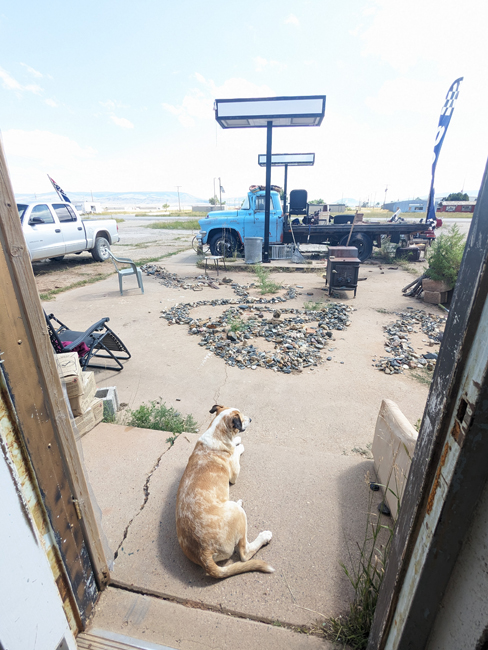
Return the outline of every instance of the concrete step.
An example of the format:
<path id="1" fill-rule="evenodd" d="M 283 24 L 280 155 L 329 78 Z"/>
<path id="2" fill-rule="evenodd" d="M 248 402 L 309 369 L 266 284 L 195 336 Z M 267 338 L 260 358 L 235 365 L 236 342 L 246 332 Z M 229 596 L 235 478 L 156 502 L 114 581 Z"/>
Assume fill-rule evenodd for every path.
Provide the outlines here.
<path id="1" fill-rule="evenodd" d="M 199 650 L 203 647 L 215 650 L 256 650 L 277 650 L 332 650 L 336 646 L 320 637 L 309 635 L 281 627 L 185 606 L 181 604 L 110 587 L 103 592 L 89 629 L 78 637 L 78 650 L 167 650 Z"/>

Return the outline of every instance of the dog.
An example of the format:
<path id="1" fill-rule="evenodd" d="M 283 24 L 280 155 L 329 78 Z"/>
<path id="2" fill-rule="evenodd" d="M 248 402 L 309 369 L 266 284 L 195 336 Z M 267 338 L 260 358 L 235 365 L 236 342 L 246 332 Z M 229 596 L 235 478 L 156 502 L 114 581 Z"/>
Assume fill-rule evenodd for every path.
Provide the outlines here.
<path id="1" fill-rule="evenodd" d="M 234 484 L 240 472 L 240 456 L 245 451 L 238 433 L 242 433 L 252 420 L 242 415 L 239 410 L 215 404 L 209 412 L 215 416 L 209 427 L 196 443 L 180 482 L 176 502 L 176 530 L 179 543 L 185 555 L 193 562 L 203 567 L 208 575 L 214 578 L 224 578 L 250 571 L 274 572 L 273 568 L 262 560 L 250 560 L 260 548 L 272 539 L 271 531 L 262 531 L 252 543 L 247 542 L 247 518 L 241 501 L 229 501 L 229 483 Z M 215 563 L 231 558 L 237 546 L 241 561 L 222 567 Z"/>

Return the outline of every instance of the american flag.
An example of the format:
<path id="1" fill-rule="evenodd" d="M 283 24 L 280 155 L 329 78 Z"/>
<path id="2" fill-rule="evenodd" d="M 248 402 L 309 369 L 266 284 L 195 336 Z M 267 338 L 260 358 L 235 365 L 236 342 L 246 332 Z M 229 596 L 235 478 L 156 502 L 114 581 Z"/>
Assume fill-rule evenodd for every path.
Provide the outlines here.
<path id="1" fill-rule="evenodd" d="M 54 180 L 48 174 L 48 177 L 52 184 L 60 199 L 66 202 L 71 202 L 67 195 L 66 194 Z"/>
<path id="2" fill-rule="evenodd" d="M 434 185 L 435 171 L 441 148 L 449 125 L 456 101 L 459 95 L 459 90 L 463 77 L 454 81 L 449 89 L 443 106 L 441 112 L 434 145 L 432 168 L 432 176 L 427 208 L 426 220 L 435 220 L 435 194 Z"/>

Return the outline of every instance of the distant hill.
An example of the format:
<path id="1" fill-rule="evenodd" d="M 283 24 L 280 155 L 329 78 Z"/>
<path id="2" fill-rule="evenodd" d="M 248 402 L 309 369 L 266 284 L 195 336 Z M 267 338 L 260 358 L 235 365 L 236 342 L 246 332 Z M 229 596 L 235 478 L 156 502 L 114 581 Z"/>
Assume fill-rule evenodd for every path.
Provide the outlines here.
<path id="1" fill-rule="evenodd" d="M 178 204 L 178 193 L 169 191 L 155 192 L 73 192 L 65 190 L 67 195 L 73 203 L 88 201 L 92 201 L 103 205 L 120 206 L 131 206 L 158 205 L 167 203 L 173 206 Z M 50 202 L 60 199 L 54 191 L 52 192 L 37 194 L 16 194 L 16 200 L 19 202 L 34 202 L 43 201 Z M 208 201 L 194 196 L 185 192 L 180 192 L 180 204 L 185 205 L 208 203 Z"/>

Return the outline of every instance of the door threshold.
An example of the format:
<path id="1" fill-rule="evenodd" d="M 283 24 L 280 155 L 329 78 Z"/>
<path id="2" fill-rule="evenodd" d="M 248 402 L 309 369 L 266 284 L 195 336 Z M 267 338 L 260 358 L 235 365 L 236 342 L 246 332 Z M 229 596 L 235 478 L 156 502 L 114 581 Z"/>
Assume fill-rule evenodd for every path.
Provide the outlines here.
<path id="1" fill-rule="evenodd" d="M 165 646 L 108 631 L 95 628 L 89 631 L 79 634 L 76 640 L 78 650 L 174 650 L 176 649 Z"/>

